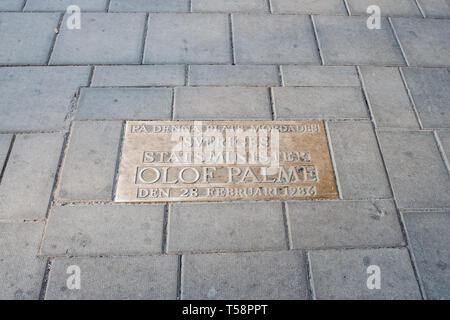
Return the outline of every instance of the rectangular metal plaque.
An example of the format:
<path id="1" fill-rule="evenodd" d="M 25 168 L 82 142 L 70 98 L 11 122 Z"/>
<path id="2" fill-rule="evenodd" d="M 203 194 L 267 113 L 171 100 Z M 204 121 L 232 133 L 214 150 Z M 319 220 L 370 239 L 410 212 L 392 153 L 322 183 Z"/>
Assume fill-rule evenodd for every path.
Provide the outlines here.
<path id="1" fill-rule="evenodd" d="M 125 125 L 115 198 L 116 202 L 161 202 L 184 201 L 216 201 L 290 199 L 338 198 L 337 190 L 323 121 L 127 121 Z"/>

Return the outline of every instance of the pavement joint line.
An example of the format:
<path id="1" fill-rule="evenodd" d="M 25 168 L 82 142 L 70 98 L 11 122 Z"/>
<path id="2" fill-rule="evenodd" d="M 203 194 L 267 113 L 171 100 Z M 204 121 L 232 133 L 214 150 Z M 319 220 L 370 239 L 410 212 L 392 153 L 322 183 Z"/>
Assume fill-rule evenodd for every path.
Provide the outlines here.
<path id="1" fill-rule="evenodd" d="M 317 30 L 313 15 L 310 15 L 310 20 L 313 28 L 314 36 L 316 43 L 318 51 L 319 56 L 321 61 L 321 65 L 324 66 L 325 64 L 324 58 L 322 54 L 322 51 L 320 41 Z"/>
<path id="2" fill-rule="evenodd" d="M 176 88 L 173 88 L 172 91 L 172 96 L 171 109 L 170 120 L 173 121 L 174 121 L 175 117 L 175 111 L 176 95 Z"/>
<path id="3" fill-rule="evenodd" d="M 406 55 L 405 51 L 401 42 L 398 36 L 397 32 L 393 23 L 390 17 L 387 18 L 388 21 L 394 36 L 401 51 L 402 55 L 403 58 L 407 66 L 410 66 L 410 64 Z"/>
<path id="4" fill-rule="evenodd" d="M 24 12 L 24 10 L 26 6 L 28 0 L 24 0 L 21 11 Z"/>
<path id="5" fill-rule="evenodd" d="M 188 63 L 185 67 L 185 87 L 190 85 L 190 77 L 191 69 L 189 64 Z"/>
<path id="6" fill-rule="evenodd" d="M 65 13 L 60 13 L 60 15 L 58 23 L 55 30 L 56 31 L 53 37 L 51 46 L 49 52 L 48 58 L 45 64 L 45 65 L 49 66 L 50 65 L 51 57 L 53 53 L 56 43 L 58 36 L 61 32 L 61 28 Z"/>
<path id="7" fill-rule="evenodd" d="M 147 38 L 149 27 L 150 19 L 150 15 L 151 14 L 147 13 L 146 14 L 145 22 L 146 21 L 144 28 L 142 44 L 142 50 L 140 58 L 141 65 L 144 65 L 145 53 Z"/>
<path id="8" fill-rule="evenodd" d="M 185 63 L 179 63 L 141 64 L 136 62 L 137 63 L 110 64 L 112 63 L 99 63 L 91 64 L 93 63 L 77 64 L 52 64 L 48 67 L 82 67 L 94 65 L 97 66 L 110 67 L 121 66 L 119 67 L 128 66 L 176 66 L 185 65 Z M 403 63 L 401 64 L 348 64 L 342 63 L 344 64 L 328 64 L 322 65 L 326 67 L 339 66 L 341 67 L 346 66 L 356 66 L 389 67 L 416 68 L 429 68 L 433 69 L 440 68 L 446 69 L 450 68 L 450 65 L 434 65 L 422 66 L 412 65 L 408 66 Z M 10 68 L 33 67 L 47 67 L 46 64 L 0 64 L 0 68 Z M 190 63 L 190 65 L 197 66 L 234 66 L 230 63 Z M 270 63 L 237 63 L 236 66 L 273 66 L 278 64 Z M 306 63 L 302 64 L 289 64 L 289 66 L 305 67 L 312 66 L 322 66 L 321 64 L 313 63 Z"/>
<path id="9" fill-rule="evenodd" d="M 47 292 L 48 286 L 48 282 L 49 276 L 52 266 L 52 261 L 51 259 L 47 259 L 46 267 L 45 270 L 40 291 L 38 300 L 45 300 L 45 297 Z"/>
<path id="10" fill-rule="evenodd" d="M 7 165 L 11 154 L 16 137 L 15 134 L 11 137 L 11 139 L 9 145 L 9 147 L 2 167 L 0 171 L 0 184 L 1 184 L 4 174 L 6 170 Z"/>
<path id="11" fill-rule="evenodd" d="M 106 7 L 106 13 L 109 13 L 110 11 L 111 4 L 111 0 L 107 0 Z"/>
<path id="12" fill-rule="evenodd" d="M 343 200 L 342 189 L 342 187 L 340 183 L 339 174 L 337 168 L 336 160 L 335 160 L 333 147 L 331 137 L 330 131 L 328 125 L 328 121 L 324 121 L 324 126 L 327 139 L 328 147 L 332 164 L 335 181 L 338 194 L 338 198 L 339 200 Z"/>
<path id="13" fill-rule="evenodd" d="M 44 222 L 47 220 L 44 218 L 22 218 L 20 219 L 0 219 L 0 223 L 33 223 Z"/>
<path id="14" fill-rule="evenodd" d="M 111 196 L 112 202 L 116 198 L 118 185 L 119 174 L 120 164 L 122 160 L 123 144 L 123 139 L 125 131 L 126 122 L 122 120 L 121 121 L 121 130 L 118 148 L 117 151 L 116 163 L 112 189 Z"/>
<path id="15" fill-rule="evenodd" d="M 183 288 L 182 289 L 183 283 L 183 259 L 184 261 L 183 255 L 179 255 L 178 260 L 177 279 L 177 295 L 176 300 L 182 300 Z"/>
<path id="16" fill-rule="evenodd" d="M 367 90 L 362 72 L 360 66 L 357 66 L 356 68 L 361 87 L 363 98 L 369 114 L 369 117 L 375 128 L 377 128 L 377 124 L 374 115 L 369 97 Z"/>
<path id="17" fill-rule="evenodd" d="M 418 0 L 415 0 L 415 3 L 419 10 L 423 18 L 427 18 L 426 17 L 425 11 L 422 9 L 421 5 Z"/>
<path id="18" fill-rule="evenodd" d="M 282 204 L 283 221 L 285 230 L 285 235 L 286 245 L 288 250 L 292 250 L 293 246 L 293 242 L 292 237 L 290 222 L 289 211 L 288 207 L 287 202 L 283 201 Z"/>
<path id="19" fill-rule="evenodd" d="M 271 12 L 269 13 L 273 14 L 273 8 L 271 2 L 271 0 L 267 0 L 267 4 L 268 12 Z"/>
<path id="20" fill-rule="evenodd" d="M 419 125 L 420 129 L 424 129 L 424 127 L 418 112 L 417 106 L 416 105 L 411 91 L 407 83 L 406 78 L 404 74 L 403 69 L 399 67 L 398 69 L 405 88 L 407 92 L 408 98 L 412 107 L 414 113 L 417 121 Z"/>
<path id="21" fill-rule="evenodd" d="M 284 78 L 283 74 L 282 65 L 278 65 L 278 71 L 279 81 L 279 85 L 280 87 L 284 87 L 285 85 Z"/>
<path id="22" fill-rule="evenodd" d="M 168 253 L 169 237 L 169 231 L 170 217 L 171 205 L 168 203 L 166 203 L 164 209 L 163 223 L 162 242 L 162 252 L 166 254 Z"/>
<path id="23" fill-rule="evenodd" d="M 192 13 L 193 11 L 193 7 L 192 0 L 189 0 L 189 12 Z"/>
<path id="24" fill-rule="evenodd" d="M 268 88 L 269 103 L 271 115 L 272 115 L 272 119 L 273 121 L 277 120 L 277 115 L 275 102 L 273 88 Z"/>
<path id="25" fill-rule="evenodd" d="M 87 88 L 90 88 L 92 86 L 92 82 L 95 71 L 96 66 L 94 64 L 92 67 L 91 65 L 90 75 L 89 73 Z M 80 87 L 80 89 L 85 88 L 87 87 Z"/>
<path id="26" fill-rule="evenodd" d="M 315 290 L 313 274 L 312 269 L 312 265 L 309 251 L 306 251 L 305 255 L 306 257 L 305 261 L 308 281 L 307 280 L 308 289 L 310 296 L 311 299 L 313 300 L 317 300 Z"/>
<path id="27" fill-rule="evenodd" d="M 351 14 L 347 0 L 343 0 L 344 5 L 347 13 L 349 15 L 347 16 L 352 16 L 352 14 Z"/>
<path id="28" fill-rule="evenodd" d="M 445 152 L 441 141 L 436 131 L 433 131 L 433 135 L 435 139 L 436 143 L 442 159 L 447 169 L 447 173 L 449 174 L 450 177 L 450 162 Z"/>
<path id="29" fill-rule="evenodd" d="M 233 24 L 234 26 L 233 20 L 233 16 L 231 13 L 228 18 L 229 24 L 230 39 L 231 57 L 232 65 L 236 65 L 236 56 L 234 38 L 234 30 Z"/>

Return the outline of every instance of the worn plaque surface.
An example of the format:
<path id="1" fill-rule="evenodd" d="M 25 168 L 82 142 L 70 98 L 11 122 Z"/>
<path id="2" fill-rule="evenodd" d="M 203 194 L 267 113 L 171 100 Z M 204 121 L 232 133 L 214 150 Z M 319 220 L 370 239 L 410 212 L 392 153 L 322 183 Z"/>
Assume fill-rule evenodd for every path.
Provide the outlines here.
<path id="1" fill-rule="evenodd" d="M 188 121 L 127 121 L 125 125 L 115 198 L 116 202 L 160 202 L 183 201 L 217 201 L 281 199 L 337 198 L 337 190 L 323 121 L 204 121 L 200 122 Z"/>

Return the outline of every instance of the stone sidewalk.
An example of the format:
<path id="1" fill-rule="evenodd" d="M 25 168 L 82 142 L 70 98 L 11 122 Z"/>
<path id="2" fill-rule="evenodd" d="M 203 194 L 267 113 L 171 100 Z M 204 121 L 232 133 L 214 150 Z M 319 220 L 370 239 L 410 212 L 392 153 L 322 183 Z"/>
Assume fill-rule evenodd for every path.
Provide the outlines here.
<path id="1" fill-rule="evenodd" d="M 0 0 L 0 299 L 434 299 L 450 299 L 450 1 L 444 0 L 37 0 Z M 324 119 L 339 193 L 338 200 L 252 201 L 210 203 L 122 204 L 113 203 L 124 120 L 179 120 L 184 119 L 263 120 Z M 382 16 L 381 29 L 367 29 L 366 7 L 379 4 Z M 71 3 L 81 7 L 81 29 L 68 30 L 66 9 Z M 381 270 L 381 290 L 369 290 L 366 285 L 368 265 L 378 265 Z M 74 265 L 81 268 L 81 290 L 67 289 L 67 267 Z"/>

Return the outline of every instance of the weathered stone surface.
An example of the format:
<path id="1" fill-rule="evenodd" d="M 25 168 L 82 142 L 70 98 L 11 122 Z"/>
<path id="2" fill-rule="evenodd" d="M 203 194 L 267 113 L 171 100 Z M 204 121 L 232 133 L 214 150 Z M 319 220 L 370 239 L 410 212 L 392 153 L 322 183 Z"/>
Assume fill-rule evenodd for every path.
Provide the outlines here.
<path id="1" fill-rule="evenodd" d="M 88 88 L 81 90 L 81 95 L 79 101 L 79 107 L 76 115 L 76 119 L 158 119 L 171 119 L 171 114 L 173 89 L 165 88 Z"/>
<path id="2" fill-rule="evenodd" d="M 271 249 L 287 249 L 281 202 L 255 202 L 253 203 L 228 203 L 194 204 L 175 204 L 171 205 L 169 221 L 169 243 L 168 247 L 170 252 L 199 251 L 242 250 Z"/>
<path id="3" fill-rule="evenodd" d="M 450 26 L 450 20 L 446 19 L 432 19 L 394 18 L 392 21 L 407 59 L 410 66 L 450 66 L 450 43 L 448 33 Z"/>
<path id="4" fill-rule="evenodd" d="M 45 218 L 47 211 L 55 180 L 55 176 L 60 158 L 64 139 L 62 134 L 29 134 L 25 135 L 17 135 L 10 155 L 7 167 L 0 185 L 0 219 L 22 219 Z"/>
<path id="5" fill-rule="evenodd" d="M 1 41 L 0 54 L 0 64 L 19 64 L 23 65 L 30 64 L 46 64 L 55 35 L 54 30 L 57 27 L 60 15 L 57 13 L 0 13 L 0 37 Z"/>
<path id="6" fill-rule="evenodd" d="M 279 74 L 277 66 L 236 65 L 234 66 L 224 65 L 190 65 L 189 81 L 189 85 L 196 86 L 279 86 Z"/>
<path id="7" fill-rule="evenodd" d="M 416 212 L 412 213 L 406 213 L 403 215 L 409 239 L 415 259 L 419 274 L 424 285 L 425 292 L 428 299 L 450 299 L 450 274 L 448 269 L 450 264 L 450 251 L 449 247 L 450 239 L 450 234 L 448 231 L 450 228 L 450 212 L 443 213 L 421 212 Z"/>
<path id="8" fill-rule="evenodd" d="M 280 15 L 246 15 L 238 14 L 233 16 L 233 31 L 235 56 L 237 64 L 287 64 L 291 63 L 304 64 L 319 64 L 320 62 L 318 51 L 311 22 L 308 16 Z"/>
<path id="9" fill-rule="evenodd" d="M 4 134 L 0 135 L 0 171 L 3 169 L 7 156 L 10 146 L 12 139 L 12 135 L 2 135 Z"/>
<path id="10" fill-rule="evenodd" d="M 2 0 L 4 1 L 0 2 L 0 11 L 21 11 L 23 7 L 25 0 Z"/>
<path id="11" fill-rule="evenodd" d="M 24 11 L 66 11 L 70 5 L 76 5 L 81 8 L 81 12 L 92 11 L 105 11 L 107 7 L 107 0 L 27 0 Z"/>
<path id="12" fill-rule="evenodd" d="M 405 68 L 403 69 L 408 87 L 411 91 L 418 113 L 422 123 L 425 128 L 450 128 L 450 110 L 448 106 L 450 99 L 450 90 L 447 89 L 450 87 L 450 70 L 443 68 Z"/>
<path id="13" fill-rule="evenodd" d="M 364 101 L 361 89 L 357 88 L 331 87 L 281 87 L 273 89 L 274 97 L 275 111 L 278 119 L 312 119 L 335 118 L 368 118 L 367 108 Z"/>
<path id="14" fill-rule="evenodd" d="M 44 227 L 44 222 L 20 222 L 10 223 L 0 222 L 0 300 L 6 300 L 19 299 L 38 300 L 46 266 L 46 260 L 37 258 L 41 238 Z"/>
<path id="15" fill-rule="evenodd" d="M 347 87 L 347 86 L 354 87 L 360 87 L 360 82 L 356 68 L 352 66 L 307 66 L 285 65 L 282 68 L 282 74 L 285 86 L 318 86 L 335 87 L 333 86 L 342 87 L 340 86 Z"/>
<path id="16" fill-rule="evenodd" d="M 292 252 L 283 251 L 281 252 L 241 253 L 233 254 L 212 254 L 190 255 L 183 256 L 182 299 L 257 299 L 308 299 L 308 294 L 303 254 L 299 252 Z"/>
<path id="17" fill-rule="evenodd" d="M 422 17 L 422 16 L 414 0 L 398 0 L 394 1 L 388 0 L 347 0 L 348 5 L 351 15 L 369 15 L 366 10 L 369 6 L 373 5 L 380 6 L 381 16 L 395 16 Z"/>
<path id="18" fill-rule="evenodd" d="M 272 8 L 273 13 L 286 13 L 317 14 L 331 14 L 348 15 L 344 5 L 344 2 L 339 0 L 271 0 Z"/>
<path id="19" fill-rule="evenodd" d="M 140 66 L 96 66 L 92 80 L 91 86 L 106 86 L 138 87 L 151 86 L 183 86 L 185 83 L 185 67 L 181 65 L 142 65 Z"/>
<path id="20" fill-rule="evenodd" d="M 189 0 L 111 0 L 110 7 L 110 12 L 119 11 L 135 11 L 158 12 L 189 12 Z"/>
<path id="21" fill-rule="evenodd" d="M 433 208 L 448 207 L 450 203 L 450 179 L 443 160 L 440 154 L 432 133 L 428 131 L 394 131 L 380 130 L 378 134 L 380 141 L 381 148 L 391 183 L 393 187 L 395 197 L 400 208 Z"/>
<path id="22" fill-rule="evenodd" d="M 201 63 L 210 64 L 231 63 L 231 56 L 230 29 L 228 16 L 224 14 L 150 14 L 149 21 L 148 32 L 144 57 L 144 63 L 151 63 L 160 64 L 175 63 L 179 64 L 186 63 Z"/>
<path id="23" fill-rule="evenodd" d="M 290 201 L 287 205 L 292 239 L 294 248 L 318 248 L 372 246 L 393 246 L 404 245 L 403 237 L 395 207 L 393 202 L 388 200 L 377 200 L 375 201 L 329 201 L 307 202 Z"/>
<path id="24" fill-rule="evenodd" d="M 145 13 L 83 13 L 83 24 L 80 30 L 71 30 L 66 27 L 67 18 L 71 15 L 66 14 L 62 23 L 61 29 L 56 41 L 54 50 L 50 60 L 50 64 L 137 64 L 141 62 L 141 57 L 143 49 L 143 35 L 146 22 L 146 17 Z"/>
<path id="25" fill-rule="evenodd" d="M 250 13 L 259 12 L 268 12 L 268 4 L 267 0 L 192 0 L 192 10 L 195 12 L 203 12 L 201 11 L 210 12 L 252 12 Z"/>
<path id="26" fill-rule="evenodd" d="M 321 51 L 325 64 L 330 65 L 357 65 L 380 65 L 384 66 L 393 65 L 404 65 L 405 63 L 394 35 L 386 18 L 381 18 L 381 29 L 373 30 L 367 28 L 366 22 L 367 18 L 363 17 L 327 16 L 318 16 L 313 18 L 317 29 L 318 38 L 321 46 Z"/>
<path id="27" fill-rule="evenodd" d="M 68 254 L 72 255 L 87 254 L 128 254 L 161 253 L 162 240 L 164 205 L 142 205 L 138 206 L 132 205 L 78 205 L 73 206 L 54 207 L 50 214 L 42 251 L 43 255 L 55 255 Z"/>
<path id="28" fill-rule="evenodd" d="M 119 145 L 122 129 L 122 121 L 75 121 L 72 128 L 72 132 L 66 157 L 63 165 L 61 178 L 58 193 L 58 198 L 68 200 L 112 200 L 113 184 L 119 149 Z"/>
<path id="29" fill-rule="evenodd" d="M 361 68 L 369 102 L 377 125 L 379 127 L 412 128 L 420 128 L 417 120 L 399 71 L 397 68 L 379 67 L 374 67 L 366 66 Z"/>
<path id="30" fill-rule="evenodd" d="M 175 101 L 174 118 L 177 119 L 270 119 L 272 118 L 268 89 L 264 88 L 215 87 L 182 87 L 175 89 Z"/>
<path id="31" fill-rule="evenodd" d="M 419 287 L 414 274 L 408 252 L 405 248 L 401 249 L 396 248 L 392 249 L 343 250 L 336 251 L 334 250 L 318 251 L 310 251 L 311 267 L 315 292 L 317 299 L 358 299 L 367 300 L 380 299 L 384 300 L 413 299 L 421 299 Z M 374 272 L 367 274 L 367 268 L 372 265 L 376 265 L 380 268 L 381 276 L 381 288 L 369 290 L 367 286 L 368 277 Z"/>
<path id="32" fill-rule="evenodd" d="M 144 256 L 140 257 L 113 257 L 91 258 L 54 258 L 48 281 L 48 287 L 45 298 L 49 300 L 89 300 L 93 299 L 108 300 L 131 300 L 154 299 L 158 300 L 165 299 L 176 299 L 177 293 L 177 280 L 178 260 L 177 256 Z M 68 266 L 78 266 L 81 271 L 81 290 L 69 290 L 66 285 L 68 276 L 67 271 Z"/>
<path id="33" fill-rule="evenodd" d="M 346 199 L 375 198 L 388 198 L 392 196 L 387 178 L 372 126 L 369 122 L 328 122 L 329 126 L 332 148 L 336 162 L 338 179 L 340 183 L 342 196 Z"/>
<path id="34" fill-rule="evenodd" d="M 0 115 L 0 131 L 9 131 L 58 130 L 67 129 L 73 107 L 75 103 L 74 97 L 79 87 L 87 85 L 90 67 L 69 67 L 22 67 L 0 68 Z"/>
<path id="35" fill-rule="evenodd" d="M 450 5 L 448 1 L 446 0 L 418 0 L 418 2 L 424 12 L 426 17 L 431 17 L 446 18 L 450 17 Z"/>

